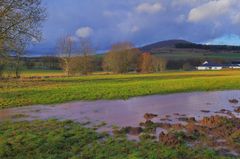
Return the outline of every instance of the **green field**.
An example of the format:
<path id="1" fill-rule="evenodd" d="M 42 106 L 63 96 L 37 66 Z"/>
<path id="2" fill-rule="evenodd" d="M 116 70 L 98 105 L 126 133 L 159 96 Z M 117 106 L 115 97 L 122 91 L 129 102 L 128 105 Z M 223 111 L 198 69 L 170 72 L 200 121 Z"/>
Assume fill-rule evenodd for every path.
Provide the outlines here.
<path id="1" fill-rule="evenodd" d="M 0 158 L 3 159 L 44 159 L 48 158 L 55 159 L 178 159 L 224 159 L 229 157 L 221 157 L 215 152 L 206 148 L 192 148 L 187 146 L 184 142 L 173 147 L 169 147 L 158 142 L 147 139 L 143 139 L 139 142 L 129 141 L 123 136 L 109 136 L 104 133 L 97 133 L 92 129 L 85 128 L 79 124 L 71 121 L 66 121 L 62 122 L 54 120 L 49 120 L 45 121 L 19 122 L 16 123 L 12 122 L 5 122 L 0 124 Z"/>
<path id="2" fill-rule="evenodd" d="M 171 60 L 182 60 L 191 59 L 195 59 L 202 60 L 200 59 L 209 60 L 219 59 L 224 60 L 229 60 L 233 61 L 238 60 L 240 59 L 240 53 L 228 52 L 217 52 L 202 50 L 198 50 L 180 49 L 161 49 L 161 51 L 154 51 L 153 53 L 158 56 Z"/>
<path id="3" fill-rule="evenodd" d="M 62 103 L 63 102 L 78 100 L 116 99 L 126 99 L 130 97 L 157 94 L 161 94 L 181 92 L 200 91 L 223 90 L 227 90 L 240 89 L 240 71 L 234 70 L 228 71 L 207 71 L 201 72 L 197 71 L 193 72 L 171 72 L 152 74 L 137 74 L 115 75 L 96 75 L 77 77 L 64 77 L 33 79 L 25 78 L 17 80 L 4 80 L 0 81 L 0 108 L 12 107 L 29 105 L 42 104 Z M 32 76 L 29 72 L 22 76 Z M 43 74 L 47 77 L 46 73 L 39 73 Z M 48 75 L 51 76 L 51 71 Z M 37 75 L 34 72 L 33 75 Z"/>

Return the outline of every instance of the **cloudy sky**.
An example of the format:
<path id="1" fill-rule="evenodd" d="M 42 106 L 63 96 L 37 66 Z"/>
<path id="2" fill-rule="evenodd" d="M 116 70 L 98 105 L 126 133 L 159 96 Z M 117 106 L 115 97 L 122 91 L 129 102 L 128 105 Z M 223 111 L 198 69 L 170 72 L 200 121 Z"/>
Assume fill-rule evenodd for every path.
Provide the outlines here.
<path id="1" fill-rule="evenodd" d="M 140 46 L 154 42 L 170 39 L 183 39 L 198 43 L 219 44 L 225 44 L 240 45 L 240 5 L 239 0 L 43 0 L 43 5 L 47 8 L 48 16 L 47 20 L 43 24 L 43 41 L 30 49 L 40 54 L 48 54 L 55 48 L 57 39 L 66 35 L 71 35 L 72 39 L 77 41 L 80 38 L 90 38 L 98 51 L 109 49 L 111 44 L 120 41 L 132 41 L 136 46 Z"/>

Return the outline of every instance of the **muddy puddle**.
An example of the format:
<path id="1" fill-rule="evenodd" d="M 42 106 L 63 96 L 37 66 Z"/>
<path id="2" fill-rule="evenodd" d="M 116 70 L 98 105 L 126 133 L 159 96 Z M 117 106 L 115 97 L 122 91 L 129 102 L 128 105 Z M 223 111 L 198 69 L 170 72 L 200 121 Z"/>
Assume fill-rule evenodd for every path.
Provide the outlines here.
<path id="1" fill-rule="evenodd" d="M 232 112 L 239 117 L 239 113 L 233 112 L 240 104 L 228 101 L 233 99 L 240 100 L 240 91 L 217 91 L 215 92 L 206 92 L 184 93 L 165 95 L 155 95 L 131 98 L 127 100 L 108 100 L 86 101 L 72 102 L 63 104 L 30 106 L 0 110 L 0 121 L 15 118 L 28 119 L 26 120 L 43 119 L 54 118 L 62 120 L 68 119 L 80 122 L 88 122 L 97 124 L 105 122 L 109 125 L 115 125 L 120 127 L 127 126 L 136 126 L 144 120 L 144 116 L 147 112 L 159 115 L 153 119 L 154 121 L 175 122 L 179 122 L 179 118 L 186 116 L 193 117 L 200 119 L 206 116 L 210 116 L 219 113 L 219 110 L 224 109 Z"/>

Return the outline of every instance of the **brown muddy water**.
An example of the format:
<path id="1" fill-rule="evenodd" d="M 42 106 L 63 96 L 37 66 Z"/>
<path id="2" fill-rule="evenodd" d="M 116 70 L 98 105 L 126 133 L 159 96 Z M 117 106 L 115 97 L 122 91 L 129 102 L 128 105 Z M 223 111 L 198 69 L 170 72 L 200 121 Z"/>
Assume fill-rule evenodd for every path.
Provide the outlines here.
<path id="1" fill-rule="evenodd" d="M 183 93 L 164 95 L 156 95 L 137 97 L 131 98 L 127 100 L 108 100 L 86 101 L 72 102 L 63 104 L 47 105 L 40 105 L 6 109 L 0 110 L 0 121 L 12 119 L 19 120 L 26 120 L 43 119 L 54 118 L 62 120 L 72 120 L 84 123 L 88 122 L 96 125 L 105 122 L 109 127 L 113 125 L 121 127 L 128 126 L 138 126 L 140 122 L 144 121 L 144 113 L 151 113 L 159 115 L 152 120 L 157 122 L 161 121 L 168 122 L 178 122 L 178 118 L 186 116 L 191 117 L 195 117 L 196 119 L 200 119 L 206 116 L 216 115 L 220 109 L 225 109 L 231 111 L 238 117 L 240 117 L 239 113 L 234 112 L 235 107 L 240 105 L 240 103 L 230 103 L 229 100 L 234 99 L 240 100 L 240 91 L 236 90 L 237 91 L 227 91 L 205 92 Z"/>

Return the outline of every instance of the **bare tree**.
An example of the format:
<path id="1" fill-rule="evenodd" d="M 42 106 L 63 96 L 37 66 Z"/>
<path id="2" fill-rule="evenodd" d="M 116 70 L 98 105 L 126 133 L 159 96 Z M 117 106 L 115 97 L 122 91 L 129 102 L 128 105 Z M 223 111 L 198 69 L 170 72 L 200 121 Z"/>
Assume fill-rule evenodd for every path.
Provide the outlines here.
<path id="1" fill-rule="evenodd" d="M 137 69 L 138 60 L 140 55 L 140 51 L 138 49 L 134 48 L 133 44 L 128 42 L 123 42 L 119 43 L 113 44 L 111 50 L 106 54 L 104 58 L 103 65 L 104 70 L 109 71 L 111 71 L 115 73 L 125 73 L 131 71 L 136 71 Z"/>
<path id="2" fill-rule="evenodd" d="M 7 57 L 2 54 L 0 54 L 0 80 L 3 76 L 3 72 L 6 64 L 7 59 L 6 61 Z"/>
<path id="3" fill-rule="evenodd" d="M 95 70 L 95 50 L 94 50 L 91 42 L 90 39 L 82 38 L 79 43 L 80 45 L 79 54 L 71 58 L 70 66 L 70 70 L 71 74 L 81 74 L 85 75 L 89 74 Z"/>
<path id="4" fill-rule="evenodd" d="M 11 52 L 14 58 L 13 61 L 14 62 L 15 76 L 16 78 L 20 78 L 20 73 L 21 61 L 21 57 L 25 54 L 25 50 L 27 45 L 27 41 L 26 41 L 23 39 L 20 40 L 19 38 L 18 41 L 14 41 L 13 45 L 12 43 L 11 46 Z"/>
<path id="5" fill-rule="evenodd" d="M 73 51 L 73 41 L 70 36 L 65 36 L 67 37 L 62 37 L 64 38 L 59 39 L 58 44 L 58 49 L 61 60 L 61 66 L 63 69 L 66 75 L 69 76 L 70 74 L 70 64 Z"/>

